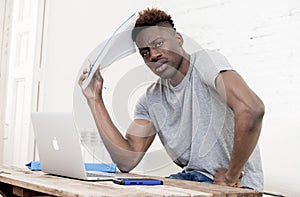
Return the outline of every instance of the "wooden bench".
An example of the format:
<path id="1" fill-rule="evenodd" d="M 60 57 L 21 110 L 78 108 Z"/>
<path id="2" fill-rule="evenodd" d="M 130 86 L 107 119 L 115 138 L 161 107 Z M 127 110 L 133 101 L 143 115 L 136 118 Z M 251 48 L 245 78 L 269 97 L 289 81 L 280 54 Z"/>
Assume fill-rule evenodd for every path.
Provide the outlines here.
<path id="1" fill-rule="evenodd" d="M 83 197 L 94 196 L 92 197 L 105 196 L 124 196 L 128 197 L 135 196 L 184 196 L 217 197 L 221 196 L 232 197 L 258 197 L 263 196 L 261 192 L 246 189 L 242 189 L 229 187 L 196 182 L 167 179 L 159 177 L 155 177 L 143 176 L 143 177 L 163 179 L 164 185 L 154 186 L 126 186 L 115 184 L 111 181 L 96 181 L 90 182 L 67 178 L 46 174 L 40 171 L 30 171 L 29 169 L 10 166 L 0 166 L 0 190 L 3 196 L 48 196 Z M 117 175 L 123 177 L 135 177 L 140 175 L 121 173 Z"/>

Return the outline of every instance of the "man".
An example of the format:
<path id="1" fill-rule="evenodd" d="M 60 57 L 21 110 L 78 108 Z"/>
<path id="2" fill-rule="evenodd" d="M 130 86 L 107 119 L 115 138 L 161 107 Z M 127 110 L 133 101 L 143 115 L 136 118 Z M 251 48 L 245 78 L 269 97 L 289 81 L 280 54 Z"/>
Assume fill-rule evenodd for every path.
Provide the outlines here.
<path id="1" fill-rule="evenodd" d="M 159 77 L 158 81 L 149 86 L 146 92 L 140 99 L 136 105 L 134 119 L 126 133 L 126 137 L 122 136 L 110 118 L 103 101 L 102 96 L 103 79 L 98 70 L 87 88 L 82 90 L 86 98 L 94 118 L 101 137 L 113 160 L 121 171 L 127 172 L 131 170 L 138 164 L 153 141 L 157 133 L 166 150 L 175 163 L 183 168 L 183 172 L 168 176 L 172 178 L 204 182 L 237 187 L 242 187 L 263 190 L 263 175 L 259 150 L 257 145 L 262 125 L 262 120 L 264 113 L 264 106 L 262 102 L 248 86 L 239 74 L 233 69 L 224 56 L 214 51 L 202 50 L 189 55 L 183 48 L 183 38 L 176 30 L 170 15 L 158 9 L 147 9 L 139 13 L 132 36 L 146 65 Z M 79 79 L 80 86 L 88 74 L 86 69 Z"/>

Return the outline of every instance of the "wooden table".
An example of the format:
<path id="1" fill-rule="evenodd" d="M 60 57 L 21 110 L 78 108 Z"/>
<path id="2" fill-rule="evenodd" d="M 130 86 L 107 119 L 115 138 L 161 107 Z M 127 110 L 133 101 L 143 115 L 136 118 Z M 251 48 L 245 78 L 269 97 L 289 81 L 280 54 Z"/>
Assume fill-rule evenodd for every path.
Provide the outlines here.
<path id="1" fill-rule="evenodd" d="M 164 183 L 164 185 L 154 186 L 124 186 L 115 184 L 111 181 L 101 181 L 91 182 L 72 179 L 46 174 L 40 171 L 30 171 L 29 169 L 9 166 L 0 166 L 0 191 L 8 196 L 50 196 L 83 197 L 114 196 L 124 196 L 128 197 L 137 196 L 197 196 L 206 197 L 210 196 L 217 197 L 221 196 L 232 197 L 255 197 L 262 196 L 262 193 L 256 191 L 245 189 L 241 189 L 196 182 L 167 179 L 159 177 Z M 125 177 L 133 177 L 138 176 L 133 174 L 120 173 L 118 176 Z M 149 177 L 152 178 L 159 178 L 157 177 Z"/>

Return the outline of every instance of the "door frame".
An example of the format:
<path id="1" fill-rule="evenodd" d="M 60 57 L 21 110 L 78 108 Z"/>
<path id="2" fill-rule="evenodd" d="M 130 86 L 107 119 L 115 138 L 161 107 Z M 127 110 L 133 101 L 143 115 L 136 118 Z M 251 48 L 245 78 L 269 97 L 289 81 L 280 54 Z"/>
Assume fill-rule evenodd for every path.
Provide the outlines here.
<path id="1" fill-rule="evenodd" d="M 4 153 L 7 154 L 7 150 L 14 149 L 15 144 L 5 143 L 5 141 L 12 135 L 8 132 L 9 127 L 14 127 L 15 125 L 6 124 L 8 109 L 7 103 L 8 101 L 8 89 L 9 73 L 8 75 L 9 67 L 9 60 L 11 53 L 10 51 L 12 47 L 11 45 L 12 35 L 12 26 L 14 2 L 17 0 L 0 0 L 0 20 L 1 18 L 0 25 L 1 25 L 0 34 L 0 75 L 0 125 L 0 164 L 7 163 L 4 159 L 5 158 Z M 34 54 L 32 76 L 32 85 L 31 83 L 32 91 L 28 94 L 31 94 L 30 105 L 30 111 L 38 111 L 40 106 L 39 102 L 41 81 L 43 77 L 42 60 L 43 39 L 44 29 L 45 14 L 46 0 L 38 0 L 37 7 L 38 5 L 36 27 L 33 31 L 35 31 L 36 35 L 34 39 L 35 40 L 34 49 Z M 31 125 L 28 128 L 28 134 L 25 136 L 28 140 L 28 144 L 27 149 L 22 153 L 28 155 L 28 159 L 35 160 L 36 153 L 35 142 Z"/>
<path id="2" fill-rule="evenodd" d="M 8 77 L 7 73 L 8 69 L 7 67 L 9 54 L 10 42 L 10 29 L 12 22 L 12 13 L 14 0 L 1 0 L 0 3 L 0 28 L 1 26 L 0 33 L 0 87 L 0 140 L 0 151 L 2 154 L 4 147 L 4 141 L 6 137 L 4 135 L 6 127 L 5 122 L 6 103 L 7 99 L 7 83 Z M 3 159 L 2 155 L 0 158 L 0 163 L 2 163 Z"/>

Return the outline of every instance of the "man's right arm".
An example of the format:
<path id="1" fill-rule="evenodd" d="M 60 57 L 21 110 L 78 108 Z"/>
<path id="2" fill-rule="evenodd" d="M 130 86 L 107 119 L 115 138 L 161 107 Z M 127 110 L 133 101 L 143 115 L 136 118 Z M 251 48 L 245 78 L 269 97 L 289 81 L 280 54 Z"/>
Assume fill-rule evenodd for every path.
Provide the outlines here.
<path id="1" fill-rule="evenodd" d="M 133 169 L 140 161 L 149 147 L 152 143 L 155 137 L 156 132 L 152 123 L 146 120 L 142 120 L 138 119 L 133 121 L 130 125 L 126 133 L 125 137 L 122 135 L 112 121 L 102 99 L 102 93 L 103 79 L 99 72 L 98 68 L 89 85 L 86 89 L 82 89 L 82 91 L 87 100 L 90 109 L 93 115 L 99 133 L 101 137 L 103 142 L 111 156 L 112 160 L 116 163 L 119 169 L 124 172 L 127 172 Z M 81 76 L 79 80 L 79 85 L 81 86 L 83 81 L 86 77 L 88 72 L 86 69 Z"/>
<path id="2" fill-rule="evenodd" d="M 130 125 L 126 133 L 125 137 L 122 135 L 113 123 L 104 105 L 103 101 L 98 102 L 88 102 L 97 126 L 99 132 L 104 144 L 109 152 L 113 161 L 115 162 L 120 170 L 124 172 L 127 172 L 131 170 L 138 164 L 153 141 L 155 137 L 155 131 L 153 125 L 149 121 L 143 120 L 134 120 Z"/>

